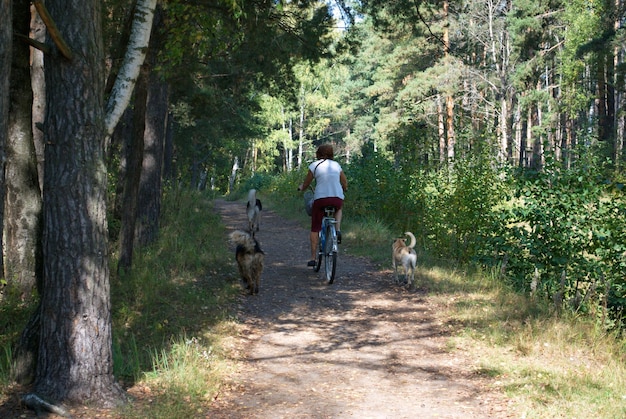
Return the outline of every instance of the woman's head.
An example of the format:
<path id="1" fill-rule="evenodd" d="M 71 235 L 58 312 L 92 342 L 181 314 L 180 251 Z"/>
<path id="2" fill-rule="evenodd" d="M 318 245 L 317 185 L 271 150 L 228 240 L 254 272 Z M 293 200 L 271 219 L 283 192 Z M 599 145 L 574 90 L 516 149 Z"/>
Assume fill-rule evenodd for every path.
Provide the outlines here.
<path id="1" fill-rule="evenodd" d="M 334 157 L 334 153 L 332 145 L 328 144 L 323 144 L 318 147 L 318 148 L 316 152 L 316 157 L 319 159 L 333 159 Z"/>

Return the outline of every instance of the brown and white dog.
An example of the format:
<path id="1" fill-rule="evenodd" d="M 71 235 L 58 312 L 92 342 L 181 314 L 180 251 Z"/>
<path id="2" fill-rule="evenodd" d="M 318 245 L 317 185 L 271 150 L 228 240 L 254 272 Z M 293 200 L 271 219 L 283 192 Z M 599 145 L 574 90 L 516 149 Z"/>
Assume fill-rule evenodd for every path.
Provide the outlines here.
<path id="1" fill-rule="evenodd" d="M 250 233 L 238 230 L 233 232 L 229 235 L 230 241 L 236 248 L 235 254 L 239 272 L 245 288 L 251 296 L 253 294 L 258 294 L 259 290 L 260 280 L 264 265 L 264 253 L 261 248 L 259 243 Z"/>
<path id="2" fill-rule="evenodd" d="M 417 260 L 417 255 L 414 249 L 416 242 L 415 236 L 410 232 L 404 232 L 411 240 L 409 245 L 407 247 L 405 238 L 399 238 L 395 240 L 392 246 L 392 263 L 395 273 L 395 280 L 398 284 L 398 265 L 401 265 L 404 269 L 405 277 L 409 288 L 414 280 L 415 271 Z"/>
<path id="3" fill-rule="evenodd" d="M 248 227 L 249 231 L 252 236 L 259 231 L 260 221 L 260 213 L 262 209 L 262 205 L 260 200 L 256 198 L 256 189 L 250 189 L 248 195 L 247 209 Z"/>

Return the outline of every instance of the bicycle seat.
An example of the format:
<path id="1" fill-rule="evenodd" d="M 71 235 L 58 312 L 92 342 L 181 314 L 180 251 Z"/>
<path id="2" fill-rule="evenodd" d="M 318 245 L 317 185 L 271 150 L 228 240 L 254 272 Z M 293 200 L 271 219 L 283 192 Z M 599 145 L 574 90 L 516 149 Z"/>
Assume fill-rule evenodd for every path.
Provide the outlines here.
<path id="1" fill-rule="evenodd" d="M 324 212 L 327 217 L 333 217 L 336 211 L 336 207 L 334 206 L 325 206 L 324 208 Z"/>

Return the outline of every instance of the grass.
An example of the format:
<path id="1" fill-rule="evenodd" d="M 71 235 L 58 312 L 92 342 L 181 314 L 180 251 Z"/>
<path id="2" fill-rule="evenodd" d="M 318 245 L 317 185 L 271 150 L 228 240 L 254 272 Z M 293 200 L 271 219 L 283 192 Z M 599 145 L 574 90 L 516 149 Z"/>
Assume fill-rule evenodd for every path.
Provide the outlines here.
<path id="1" fill-rule="evenodd" d="M 624 338 L 601 329 L 589 318 L 557 316 L 551 306 L 510 291 L 496 275 L 478 270 L 454 270 L 422 267 L 421 276 L 427 278 L 431 298 L 444 308 L 439 314 L 442 322 L 452 324 L 456 332 L 448 345 L 449 351 L 460 350 L 470 354 L 476 361 L 477 373 L 493 378 L 494 387 L 502 391 L 512 399 L 523 418 L 553 418 L 557 417 L 578 418 L 626 418 L 626 355 Z"/>
<path id="2" fill-rule="evenodd" d="M 232 340 L 238 333 L 238 324 L 233 314 L 239 292 L 232 256 L 225 245 L 225 231 L 205 194 L 171 193 L 163 201 L 163 221 L 159 242 L 135 255 L 133 273 L 112 277 L 115 374 L 126 386 L 131 386 L 145 396 L 134 405 L 123 408 L 119 413 L 124 419 L 147 418 L 197 417 L 216 394 L 234 367 Z M 512 292 L 495 273 L 458 266 L 421 253 L 417 280 L 427 292 L 427 296 L 439 309 L 439 322 L 454 332 L 445 348 L 451 352 L 460 351 L 473 357 L 477 374 L 490 378 L 493 386 L 509 396 L 522 418 L 621 418 L 626 417 L 626 339 L 599 329 L 591 319 L 559 316 L 546 304 Z M 393 234 L 378 220 L 352 220 L 347 205 L 343 226 L 344 238 L 343 251 L 370 258 L 382 269 L 390 269 L 389 250 Z M 17 338 L 32 308 L 19 303 L 9 295 L 0 304 L 0 396 L 10 384 L 8 372 L 12 341 Z M 304 213 L 300 195 L 274 197 L 261 193 L 264 205 L 307 226 L 310 218 Z"/>
<path id="3" fill-rule="evenodd" d="M 208 198 L 204 195 L 172 192 L 176 195 L 164 198 L 162 227 L 158 243 L 138 254 L 134 260 L 132 273 L 115 278 L 112 287 L 112 296 L 114 311 L 114 340 L 116 376 L 141 391 L 148 392 L 150 401 L 139 409 L 128 406 L 123 412 L 123 418 L 146 418 L 194 417 L 214 397 L 232 367 L 228 346 L 231 338 L 237 335 L 237 323 L 232 313 L 239 291 L 231 253 L 225 244 L 225 231 Z"/>

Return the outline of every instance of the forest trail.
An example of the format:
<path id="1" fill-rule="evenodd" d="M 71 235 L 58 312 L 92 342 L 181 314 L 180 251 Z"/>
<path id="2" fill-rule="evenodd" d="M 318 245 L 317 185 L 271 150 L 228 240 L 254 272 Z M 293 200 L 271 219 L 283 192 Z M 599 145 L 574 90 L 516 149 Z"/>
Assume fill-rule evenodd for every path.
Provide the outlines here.
<path id="1" fill-rule="evenodd" d="M 489 379 L 476 373 L 475 361 L 460 349 L 449 351 L 446 346 L 451 332 L 435 315 L 437 307 L 420 288 L 417 275 L 417 290 L 408 290 L 394 284 L 392 271 L 381 272 L 366 260 L 349 256 L 340 251 L 335 284 L 326 285 L 320 274 L 305 266 L 309 255 L 307 230 L 267 209 L 262 212 L 261 229 L 257 236 L 266 255 L 259 295 L 242 297 L 238 315 L 243 330 L 237 341 L 238 367 L 215 400 L 208 417 L 221 418 L 507 418 L 515 417 L 505 397 L 491 389 Z M 228 231 L 246 228 L 245 203 L 216 200 L 215 207 Z M 342 247 L 349 246 L 349 240 L 344 240 Z"/>

